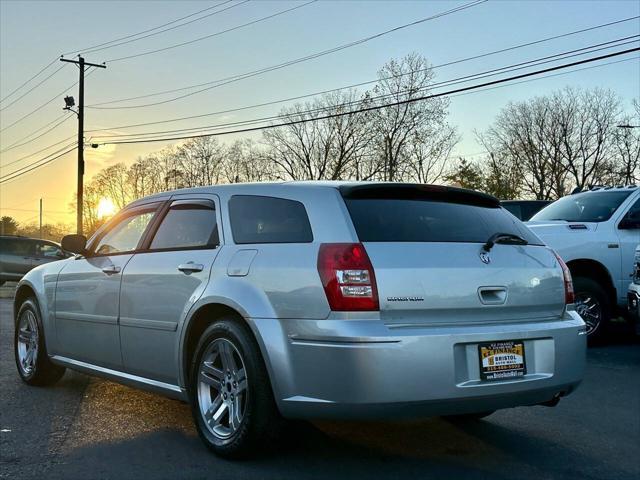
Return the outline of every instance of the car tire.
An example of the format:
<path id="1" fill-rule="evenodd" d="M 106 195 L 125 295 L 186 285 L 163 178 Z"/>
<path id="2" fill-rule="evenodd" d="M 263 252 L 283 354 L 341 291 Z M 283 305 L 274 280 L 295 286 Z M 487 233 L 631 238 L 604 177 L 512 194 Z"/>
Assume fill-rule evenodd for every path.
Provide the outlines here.
<path id="1" fill-rule="evenodd" d="M 191 409 L 199 436 L 208 448 L 219 456 L 230 458 L 243 458 L 249 456 L 259 448 L 269 446 L 282 430 L 284 423 L 275 403 L 267 371 L 257 343 L 248 327 L 235 318 L 225 318 L 215 322 L 204 331 L 196 348 L 191 367 L 190 384 Z"/>
<path id="2" fill-rule="evenodd" d="M 605 336 L 609 321 L 611 317 L 611 310 L 609 298 L 607 294 L 600 284 L 592 278 L 578 276 L 573 279 L 575 298 L 575 307 L 577 312 L 583 319 L 587 325 L 587 337 L 590 343 L 595 343 L 601 340 Z"/>
<path id="3" fill-rule="evenodd" d="M 478 412 L 456 415 L 451 415 L 444 417 L 453 421 L 476 421 L 482 419 L 491 415 L 496 412 L 494 409 L 489 411 Z"/>
<path id="4" fill-rule="evenodd" d="M 66 369 L 51 362 L 47 353 L 41 318 L 37 302 L 34 298 L 30 297 L 23 302 L 19 309 L 14 334 L 14 353 L 16 365 L 20 378 L 27 384 L 35 386 L 45 386 L 55 384 L 64 374 Z"/>

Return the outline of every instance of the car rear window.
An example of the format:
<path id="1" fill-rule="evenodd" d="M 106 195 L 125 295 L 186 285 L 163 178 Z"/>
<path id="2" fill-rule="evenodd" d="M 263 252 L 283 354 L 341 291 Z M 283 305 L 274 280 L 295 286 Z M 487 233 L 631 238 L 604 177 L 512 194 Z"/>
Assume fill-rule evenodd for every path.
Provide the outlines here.
<path id="1" fill-rule="evenodd" d="M 229 202 L 229 212 L 232 232 L 235 244 L 272 243 L 308 243 L 313 241 L 313 236 L 307 213 L 303 204 L 297 201 L 274 197 L 242 195 L 233 195 Z"/>
<path id="2" fill-rule="evenodd" d="M 540 245 L 541 241 L 525 226 L 501 207 L 490 207 L 439 201 L 403 199 L 352 199 L 346 198 L 345 201 L 360 241 L 367 242 L 451 242 L 484 243 L 495 233 L 515 234 L 525 239 L 528 243 Z"/>

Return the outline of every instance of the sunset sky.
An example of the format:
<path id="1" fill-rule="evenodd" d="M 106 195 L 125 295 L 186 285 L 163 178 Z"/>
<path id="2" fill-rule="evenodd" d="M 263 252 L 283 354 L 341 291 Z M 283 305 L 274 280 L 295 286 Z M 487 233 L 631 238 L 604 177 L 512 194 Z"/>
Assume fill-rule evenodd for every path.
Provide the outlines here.
<path id="1" fill-rule="evenodd" d="M 86 54 L 86 61 L 107 64 L 107 69 L 94 71 L 86 80 L 86 105 L 208 82 L 269 66 L 344 44 L 469 2 L 318 1 L 254 25 L 171 50 L 124 60 L 118 58 L 195 39 L 306 3 L 281 1 L 228 2 L 229 10 L 182 27 L 135 42 Z M 386 61 L 417 51 L 435 65 L 640 14 L 640 1 L 618 1 L 515 2 L 493 0 L 447 16 L 416 25 L 348 49 L 162 105 L 140 108 L 108 110 L 87 108 L 85 128 L 119 132 L 116 126 L 205 113 L 296 96 L 371 80 Z M 202 2 L 179 1 L 1 1 L 0 6 L 0 99 L 62 53 L 72 53 L 175 20 L 223 1 Z M 637 54 L 612 59 L 620 63 L 451 98 L 449 122 L 458 127 L 462 138 L 454 153 L 474 158 L 483 151 L 474 138 L 474 130 L 484 130 L 507 102 L 527 99 L 569 85 L 580 87 L 608 87 L 620 95 L 629 109 L 633 98 L 640 96 L 640 61 Z M 39 198 L 43 198 L 45 223 L 73 222 L 69 206 L 75 191 L 76 157 L 75 152 L 0 186 L 0 215 L 9 215 L 24 223 L 37 219 Z M 27 87 L 1 104 L 0 121 L 0 151 L 5 149 L 63 114 L 63 96 L 13 126 L 13 122 L 63 91 L 77 79 L 77 68 L 69 65 L 19 100 Z M 622 24 L 435 70 L 440 81 L 640 33 L 640 20 Z M 73 117 L 45 135 L 0 155 L 0 176 L 6 175 L 66 145 L 62 144 L 23 160 L 17 160 L 76 134 L 77 122 Z M 118 162 L 132 162 L 139 156 L 164 148 L 166 142 L 86 149 L 86 182 L 100 169 Z M 127 133 L 192 127 L 277 114 L 282 104 L 256 109 L 127 131 Z M 29 85 L 33 86 L 59 67 L 56 63 Z M 129 105 L 172 97 L 167 95 L 117 105 Z M 76 87 L 66 92 L 77 97 Z"/>

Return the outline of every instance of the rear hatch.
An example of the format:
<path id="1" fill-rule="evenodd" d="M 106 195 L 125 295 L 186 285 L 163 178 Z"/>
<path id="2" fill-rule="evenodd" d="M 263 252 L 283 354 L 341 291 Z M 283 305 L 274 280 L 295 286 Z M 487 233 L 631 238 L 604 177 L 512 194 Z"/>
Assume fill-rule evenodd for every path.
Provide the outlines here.
<path id="1" fill-rule="evenodd" d="M 475 192 L 449 187 L 394 184 L 364 184 L 340 188 L 358 236 L 364 245 L 375 271 L 381 316 L 385 323 L 393 325 L 498 323 L 502 322 L 543 320 L 560 317 L 564 309 L 564 286 L 562 272 L 554 255 L 540 240 L 518 220 L 501 207 L 495 198 Z M 522 239 L 503 237 L 487 251 L 484 244 L 496 233 L 508 234 Z"/>

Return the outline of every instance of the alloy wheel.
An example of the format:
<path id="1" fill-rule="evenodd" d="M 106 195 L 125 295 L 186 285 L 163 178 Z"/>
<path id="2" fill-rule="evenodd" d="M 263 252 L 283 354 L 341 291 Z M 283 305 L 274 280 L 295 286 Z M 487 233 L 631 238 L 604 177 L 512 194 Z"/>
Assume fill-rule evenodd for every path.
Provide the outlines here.
<path id="1" fill-rule="evenodd" d="M 25 310 L 20 318 L 18 326 L 18 357 L 21 369 L 25 375 L 29 376 L 35 371 L 38 354 L 38 330 L 37 321 L 34 313 L 30 310 Z"/>
<path id="2" fill-rule="evenodd" d="M 595 332 L 599 327 L 602 321 L 602 308 L 600 303 L 596 297 L 588 293 L 585 292 L 576 294 L 575 303 L 575 308 L 577 312 L 582 318 L 586 324 L 588 336 Z"/>
<path id="3" fill-rule="evenodd" d="M 245 365 L 241 354 L 230 340 L 223 338 L 218 338 L 209 345 L 202 356 L 198 370 L 198 396 L 200 413 L 210 432 L 219 439 L 227 439 L 238 430 L 244 417 L 247 406 L 248 385 Z"/>

